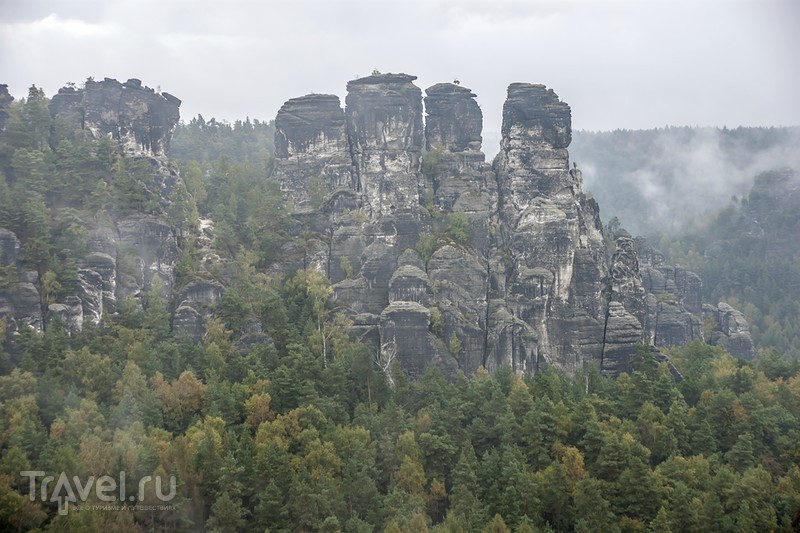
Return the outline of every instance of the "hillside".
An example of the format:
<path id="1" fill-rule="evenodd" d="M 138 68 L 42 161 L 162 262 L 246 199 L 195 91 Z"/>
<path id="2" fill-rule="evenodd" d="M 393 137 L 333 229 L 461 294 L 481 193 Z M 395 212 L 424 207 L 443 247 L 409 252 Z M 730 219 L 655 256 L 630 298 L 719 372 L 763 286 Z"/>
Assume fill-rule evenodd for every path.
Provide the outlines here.
<path id="1" fill-rule="evenodd" d="M 765 280 L 796 264 L 796 190 L 791 172 L 764 175 L 748 198 L 704 228 L 703 251 L 631 238 L 617 228 L 614 242 L 599 220 L 597 203 L 584 192 L 580 168 L 570 167 L 571 109 L 544 85 L 511 83 L 504 112 L 503 150 L 491 165 L 481 151 L 482 115 L 470 90 L 455 84 L 435 84 L 423 94 L 407 74 L 376 75 L 351 81 L 344 109 L 335 95 L 309 95 L 288 100 L 273 122 L 241 121 L 230 124 L 198 118 L 179 126 L 180 99 L 145 86 L 139 79 L 90 81 L 49 97 L 33 86 L 24 100 L 0 99 L 0 531 L 402 531 L 793 531 L 800 522 L 800 363 L 774 350 L 756 356 L 742 314 L 718 300 L 703 301 L 701 276 L 671 262 L 653 244 L 690 266 L 732 247 L 742 264 L 723 254 L 717 257 L 749 272 L 758 257 L 776 257 L 775 268 L 762 271 Z M 724 295 L 739 271 L 722 276 L 710 269 L 712 294 Z M 791 303 L 795 269 L 775 281 Z"/>
<path id="2" fill-rule="evenodd" d="M 756 177 L 748 194 L 734 200 L 718 212 L 697 220 L 685 231 L 674 236 L 667 234 L 660 239 L 661 246 L 673 260 L 692 268 L 702 276 L 704 297 L 711 301 L 724 300 L 743 310 L 749 321 L 756 347 L 771 348 L 793 357 L 800 357 L 800 233 L 800 180 L 795 170 L 786 168 L 762 173 Z"/>
<path id="3" fill-rule="evenodd" d="M 784 167 L 800 168 L 800 128 L 708 128 L 669 127 L 655 130 L 618 130 L 610 132 L 574 132 L 570 152 L 583 170 L 587 189 L 603 208 L 601 215 L 605 222 L 617 217 L 623 226 L 635 234 L 649 235 L 666 231 L 674 235 L 687 227 L 687 223 L 697 216 L 712 213 L 726 206 L 732 197 L 741 197 L 747 194 L 754 176 L 766 171 Z"/>

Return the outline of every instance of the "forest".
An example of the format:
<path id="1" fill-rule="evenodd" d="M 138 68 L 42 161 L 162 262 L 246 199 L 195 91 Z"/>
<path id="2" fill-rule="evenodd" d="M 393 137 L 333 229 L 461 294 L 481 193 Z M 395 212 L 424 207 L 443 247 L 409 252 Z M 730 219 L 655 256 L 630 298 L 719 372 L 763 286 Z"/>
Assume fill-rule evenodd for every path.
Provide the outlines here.
<path id="1" fill-rule="evenodd" d="M 800 127 L 741 127 L 733 128 L 667 127 L 646 130 L 619 130 L 603 132 L 575 131 L 570 148 L 571 156 L 582 168 L 587 188 L 600 203 L 605 221 L 617 217 L 623 226 L 633 233 L 648 236 L 665 233 L 673 238 L 686 230 L 691 220 L 703 216 L 708 217 L 727 205 L 731 198 L 745 196 L 751 188 L 754 177 L 763 172 L 785 167 L 799 168 Z"/>
<path id="2" fill-rule="evenodd" d="M 433 366 L 415 383 L 393 368 L 388 379 L 365 345 L 347 335 L 351 323 L 330 304 L 330 282 L 311 268 L 278 276 L 269 270 L 276 249 L 288 236 L 289 213 L 271 174 L 274 124 L 247 119 L 231 124 L 197 116 L 176 129 L 170 154 L 183 177 L 163 215 L 173 227 L 195 228 L 201 216 L 214 218 L 216 252 L 229 259 L 225 271 L 203 270 L 194 243 L 198 235 L 188 228 L 176 274 L 179 288 L 199 276 L 224 281 L 227 288 L 199 343 L 171 331 L 169 303 L 154 286 L 143 296 L 141 305 L 124 301 L 117 316 L 70 335 L 55 321 L 41 335 L 26 327 L 12 335 L 0 328 L 0 525 L 2 531 L 252 531 L 437 532 L 574 531 L 578 532 L 795 531 L 800 527 L 800 365 L 797 316 L 798 258 L 797 193 L 764 204 L 764 187 L 786 182 L 767 174 L 748 195 L 679 236 L 661 236 L 662 250 L 702 274 L 709 295 L 742 305 L 752 324 L 761 358 L 747 362 L 698 340 L 667 353 L 683 378 L 677 381 L 643 344 L 631 372 L 612 378 L 590 368 L 570 378 L 551 370 L 522 378 L 505 367 L 492 375 L 483 370 L 448 381 Z M 147 169 L 139 160 L 121 155 L 110 140 L 75 131 L 50 118 L 45 93 L 33 86 L 26 99 L 12 103 L 0 144 L 0 226 L 18 234 L 26 267 L 38 273 L 46 304 L 75 289 L 77 262 L 85 253 L 88 226 L 131 212 L 159 213 L 158 199 L 141 182 Z M 105 505 L 91 490 L 82 510 L 59 514 L 57 501 L 30 498 L 27 470 L 83 480 L 125 471 L 126 494 L 135 494 L 145 476 L 177 479 L 177 493 L 164 511 L 152 484 L 137 505 L 114 511 L 90 508 Z M 262 324 L 270 342 L 248 343 L 243 336 L 254 318 Z M 0 269 L 0 291 L 19 283 L 13 267 Z M 762 234 L 747 232 L 756 209 L 767 209 L 773 217 L 757 222 Z"/>

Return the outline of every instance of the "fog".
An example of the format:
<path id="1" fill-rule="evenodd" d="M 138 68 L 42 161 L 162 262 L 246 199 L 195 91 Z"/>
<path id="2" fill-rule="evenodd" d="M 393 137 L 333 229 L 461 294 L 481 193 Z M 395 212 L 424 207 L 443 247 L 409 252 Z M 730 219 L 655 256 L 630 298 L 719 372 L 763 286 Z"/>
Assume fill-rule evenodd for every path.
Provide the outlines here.
<path id="1" fill-rule="evenodd" d="M 601 216 L 605 222 L 616 215 L 625 228 L 635 234 L 644 234 L 655 231 L 676 231 L 682 229 L 693 217 L 719 209 L 727 205 L 733 196 L 746 198 L 755 176 L 765 171 L 786 167 L 800 169 L 800 128 L 723 130 L 714 128 L 673 128 L 639 132 L 616 132 L 601 134 L 575 132 L 573 144 L 570 149 L 571 156 L 581 167 L 586 189 L 595 196 L 601 206 Z"/>
<path id="2" fill-rule="evenodd" d="M 200 113 L 206 118 L 271 120 L 286 99 L 313 92 L 344 95 L 347 81 L 375 70 L 415 74 L 420 88 L 457 78 L 476 93 L 484 113 L 487 154 L 495 153 L 507 85 L 519 81 L 547 84 L 573 108 L 573 127 L 586 130 L 641 129 L 667 125 L 738 126 L 800 125 L 800 71 L 796 68 L 800 39 L 800 4 L 795 0 L 535 0 L 410 0 L 406 2 L 377 2 L 370 0 L 272 2 L 192 0 L 4 0 L 0 15 L 0 83 L 7 83 L 13 96 L 24 97 L 30 84 L 38 84 L 50 96 L 67 82 L 81 83 L 88 77 L 138 78 L 151 87 L 159 87 L 183 100 L 181 114 L 186 120 Z"/>

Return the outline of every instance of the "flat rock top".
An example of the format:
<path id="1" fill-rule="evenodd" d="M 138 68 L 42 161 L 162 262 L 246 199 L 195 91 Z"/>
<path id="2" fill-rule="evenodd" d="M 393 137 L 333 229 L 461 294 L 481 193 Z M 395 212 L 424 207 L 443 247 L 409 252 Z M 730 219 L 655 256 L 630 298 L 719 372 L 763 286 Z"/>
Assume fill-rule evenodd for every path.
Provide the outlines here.
<path id="1" fill-rule="evenodd" d="M 511 133 L 512 127 L 516 126 L 533 131 L 541 131 L 544 140 L 555 148 L 566 148 L 571 140 L 571 111 L 569 105 L 561 101 L 556 93 L 542 84 L 520 83 L 511 83 L 508 88 L 508 96 L 503 109 L 502 135 L 507 138 Z"/>
<path id="2" fill-rule="evenodd" d="M 288 157 L 290 152 L 306 150 L 309 143 L 323 134 L 328 138 L 335 139 L 341 138 L 344 134 L 345 117 L 340 100 L 337 95 L 323 94 L 310 94 L 285 101 L 275 118 L 276 134 L 275 138 L 276 152 L 277 157 Z"/>
<path id="3" fill-rule="evenodd" d="M 470 89 L 453 83 L 439 83 L 425 89 L 428 96 L 453 95 L 461 95 L 472 98 L 477 96 Z"/>
<path id="4" fill-rule="evenodd" d="M 319 94 L 313 93 L 302 96 L 289 99 L 283 105 L 279 113 L 296 109 L 341 109 L 339 97 L 331 94 Z"/>
<path id="5" fill-rule="evenodd" d="M 349 81 L 347 85 L 347 89 L 350 90 L 351 86 L 366 85 L 389 84 L 402 84 L 409 83 L 418 78 L 415 76 L 402 73 L 387 73 L 383 74 L 373 75 Z"/>

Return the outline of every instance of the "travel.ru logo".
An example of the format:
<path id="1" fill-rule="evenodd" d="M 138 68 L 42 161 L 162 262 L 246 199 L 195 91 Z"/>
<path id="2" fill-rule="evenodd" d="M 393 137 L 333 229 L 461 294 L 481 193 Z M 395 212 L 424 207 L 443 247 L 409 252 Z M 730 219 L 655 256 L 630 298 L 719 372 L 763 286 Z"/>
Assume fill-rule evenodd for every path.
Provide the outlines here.
<path id="1" fill-rule="evenodd" d="M 61 472 L 59 477 L 48 475 L 43 471 L 21 471 L 20 476 L 29 478 L 29 496 L 31 501 L 36 501 L 37 491 L 42 502 L 48 502 L 58 503 L 58 514 L 65 515 L 69 512 L 69 504 L 85 503 L 93 492 L 98 501 L 107 503 L 118 502 L 123 506 L 127 506 L 127 502 L 141 502 L 145 500 L 145 487 L 155 479 L 155 496 L 162 502 L 169 502 L 176 496 L 176 477 L 170 475 L 169 492 L 164 495 L 161 476 L 145 476 L 138 482 L 138 494 L 126 495 L 126 474 L 123 470 L 119 472 L 118 480 L 108 475 L 98 477 L 92 476 L 83 481 L 77 476 L 73 476 L 71 481 L 65 472 Z M 36 490 L 37 481 L 41 478 L 38 491 Z"/>

